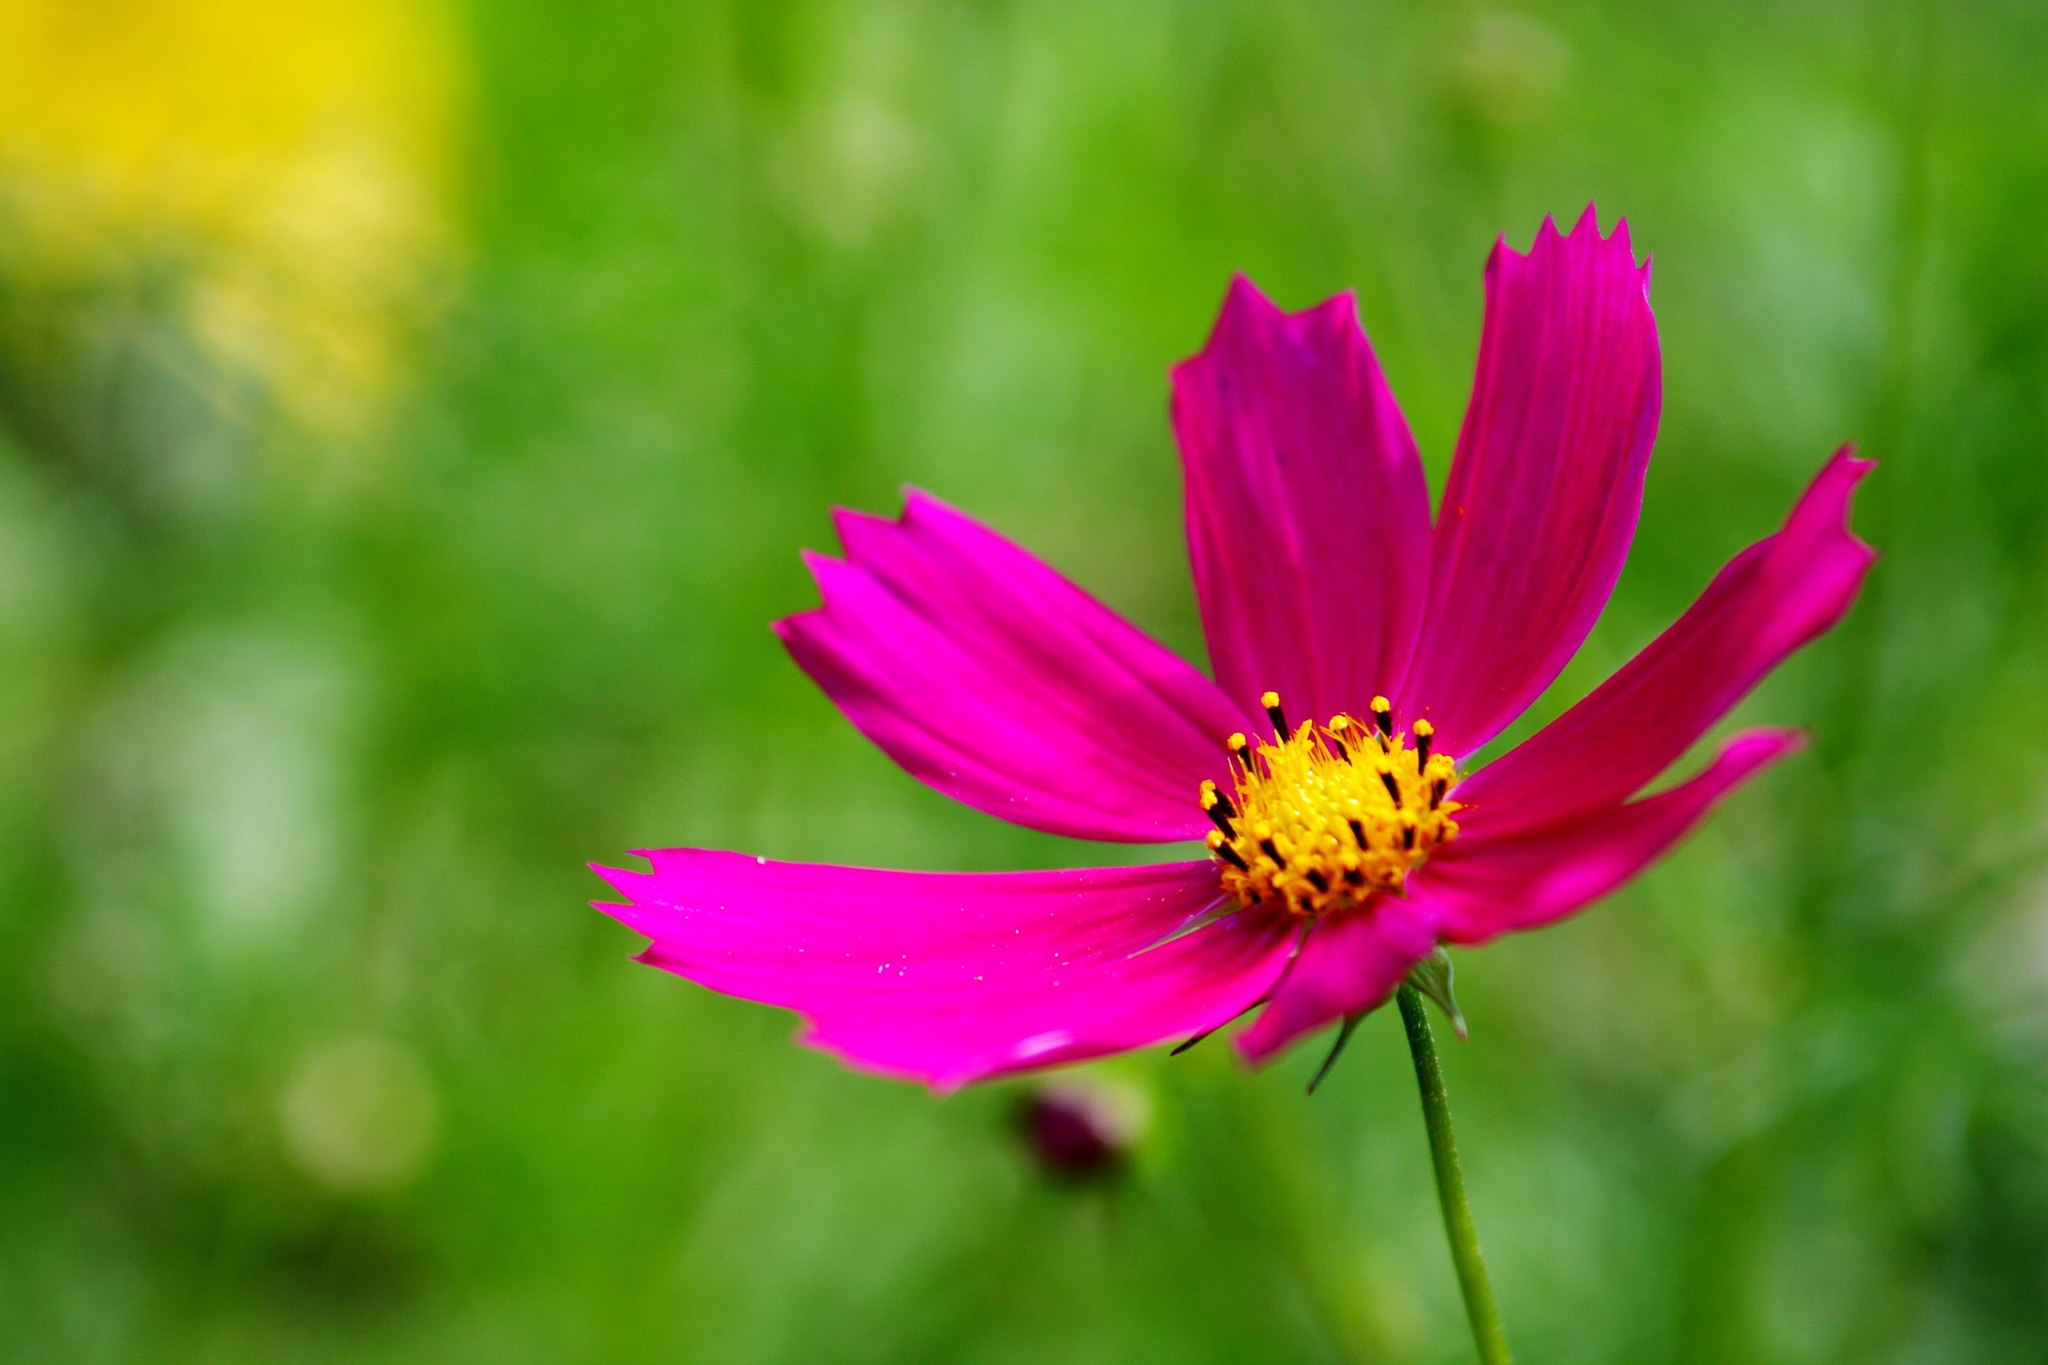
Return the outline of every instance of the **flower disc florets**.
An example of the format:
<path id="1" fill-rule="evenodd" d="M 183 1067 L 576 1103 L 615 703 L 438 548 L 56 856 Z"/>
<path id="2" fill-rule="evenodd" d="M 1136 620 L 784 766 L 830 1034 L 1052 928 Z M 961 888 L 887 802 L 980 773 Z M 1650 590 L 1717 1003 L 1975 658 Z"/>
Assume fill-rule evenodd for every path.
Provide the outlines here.
<path id="1" fill-rule="evenodd" d="M 1311 720 L 1290 731 L 1275 693 L 1262 698 L 1280 741 L 1254 745 L 1241 734 L 1230 737 L 1234 793 L 1226 796 L 1213 781 L 1202 784 L 1200 803 L 1217 827 L 1206 840 L 1220 864 L 1223 888 L 1245 909 L 1265 902 L 1311 918 L 1363 902 L 1375 892 L 1401 893 L 1409 874 L 1436 848 L 1456 837 L 1458 803 L 1447 798 L 1460 779 L 1453 756 L 1432 752 L 1433 728 L 1419 719 L 1410 733 L 1394 731 L 1392 710 L 1385 698 L 1374 698 L 1370 724 L 1340 713 L 1321 726 Z"/>

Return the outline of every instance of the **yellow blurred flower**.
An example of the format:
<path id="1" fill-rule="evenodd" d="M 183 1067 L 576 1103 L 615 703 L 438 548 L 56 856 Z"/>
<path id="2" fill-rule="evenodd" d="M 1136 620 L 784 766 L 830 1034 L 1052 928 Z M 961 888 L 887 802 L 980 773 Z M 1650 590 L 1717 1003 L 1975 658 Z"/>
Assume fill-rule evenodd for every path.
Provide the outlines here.
<path id="1" fill-rule="evenodd" d="M 232 377 L 252 377 L 285 409 L 316 430 L 346 435 L 381 407 L 393 384 L 404 334 L 424 308 L 449 243 L 446 203 L 456 78 L 452 50 L 433 13 L 407 0 L 0 0 L 0 274 L 45 284 L 106 283 L 169 266 L 184 323 Z"/>

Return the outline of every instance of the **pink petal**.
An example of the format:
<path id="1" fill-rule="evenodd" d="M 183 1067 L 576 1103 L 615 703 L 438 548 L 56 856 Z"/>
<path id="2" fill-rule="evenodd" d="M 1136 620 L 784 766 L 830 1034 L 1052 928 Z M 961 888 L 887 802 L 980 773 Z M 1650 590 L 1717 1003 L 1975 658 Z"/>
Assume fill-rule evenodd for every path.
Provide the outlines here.
<path id="1" fill-rule="evenodd" d="M 899 522 L 843 511 L 837 519 L 848 560 L 808 555 L 825 606 L 776 623 L 792 656 L 863 733 L 921 781 L 983 811 L 1033 828 L 1090 839 L 1156 843 L 1198 837 L 1210 827 L 1196 801 L 1204 778 L 1226 779 L 1225 740 L 1248 723 L 1215 684 L 1023 549 L 927 495 L 911 491 Z"/>
<path id="2" fill-rule="evenodd" d="M 1511 930 L 1532 929 L 1555 921 L 1612 892 L 1669 849 L 1723 797 L 1767 765 L 1800 748 L 1804 740 L 1795 730 L 1754 730 L 1733 738 L 1706 771 L 1668 791 L 1543 829 L 1502 838 L 1463 837 L 1432 857 L 1411 882 L 1411 895 L 1434 908 L 1448 941 L 1475 945 Z"/>
<path id="3" fill-rule="evenodd" d="M 1158 941 L 1215 905 L 1220 891 L 1214 862 L 1043 872 L 976 874 L 915 873 L 775 862 L 730 852 L 679 849 L 648 852 L 652 873 L 596 868 L 629 902 L 597 907 L 653 941 L 640 960 L 724 993 L 797 1011 L 807 1022 L 801 1038 L 858 1068 L 950 1089 L 973 1081 L 1144 1046 L 1217 1027 L 1248 1008 L 1271 987 L 1290 955 L 1296 931 L 1283 919 L 1227 918 L 1163 944 Z"/>
<path id="4" fill-rule="evenodd" d="M 1625 799 L 1656 777 L 1787 656 L 1836 623 L 1852 603 L 1875 553 L 1847 529 L 1852 491 L 1873 465 L 1843 450 L 1824 467 L 1779 532 L 1752 546 L 1729 563 L 1686 614 L 1610 679 L 1553 723 L 1461 784 L 1457 798 L 1474 809 L 1460 820 L 1472 834 L 1495 835 L 1536 823 L 1551 823 Z"/>
<path id="5" fill-rule="evenodd" d="M 1343 1016 L 1367 1010 L 1382 1002 L 1416 963 L 1431 952 L 1438 938 L 1433 906 L 1421 901 L 1382 895 L 1361 910 L 1319 923 L 1310 933 L 1269 1004 L 1252 1026 L 1238 1035 L 1236 1045 L 1253 1062 L 1265 1060 L 1299 1036 Z"/>
<path id="6" fill-rule="evenodd" d="M 1195 581 L 1216 677 L 1238 704 L 1255 713 L 1261 692 L 1276 689 L 1290 717 L 1326 719 L 1340 709 L 1363 713 L 1374 694 L 1395 692 L 1412 652 L 1427 584 L 1428 494 L 1415 444 L 1358 321 L 1355 299 L 1348 292 L 1300 314 L 1281 313 L 1246 278 L 1236 278 L 1205 350 L 1173 372 L 1173 418 L 1185 468 L 1187 527 Z"/>
<path id="7" fill-rule="evenodd" d="M 1435 529 L 1428 611 L 1402 698 L 1402 718 L 1431 718 L 1443 749 L 1468 756 L 1514 719 L 1545 689 L 1580 645 L 1612 592 L 1636 526 L 1662 396 L 1658 342 L 1647 296 L 1649 269 L 1634 264 L 1625 222 L 1603 240 L 1591 206 L 1567 239 L 1546 219 L 1527 257 L 1498 243 L 1486 269 L 1487 306 L 1474 386 Z"/>

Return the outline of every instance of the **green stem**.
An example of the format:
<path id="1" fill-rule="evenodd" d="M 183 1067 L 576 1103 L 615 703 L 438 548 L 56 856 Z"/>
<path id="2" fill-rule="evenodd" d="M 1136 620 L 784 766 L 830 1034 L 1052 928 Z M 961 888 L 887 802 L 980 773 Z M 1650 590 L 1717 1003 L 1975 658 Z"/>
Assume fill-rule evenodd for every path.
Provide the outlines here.
<path id="1" fill-rule="evenodd" d="M 1447 1237 L 1480 1361 L 1485 1365 L 1510 1365 L 1510 1352 L 1490 1286 L 1466 1196 L 1444 1081 L 1421 994 L 1405 982 L 1398 988 L 1397 997 L 1415 1067 Z"/>

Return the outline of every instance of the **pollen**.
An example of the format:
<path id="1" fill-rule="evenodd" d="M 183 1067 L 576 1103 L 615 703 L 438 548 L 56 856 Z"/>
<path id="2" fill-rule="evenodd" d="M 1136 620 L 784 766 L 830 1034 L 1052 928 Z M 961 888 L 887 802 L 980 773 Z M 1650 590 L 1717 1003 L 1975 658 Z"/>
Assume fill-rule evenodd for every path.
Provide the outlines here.
<path id="1" fill-rule="evenodd" d="M 1434 850 L 1456 838 L 1459 803 L 1448 798 L 1460 779 L 1455 757 L 1434 749 L 1434 729 L 1427 720 L 1416 720 L 1409 731 L 1396 731 L 1392 708 L 1385 698 L 1373 698 L 1367 721 L 1340 713 L 1323 723 L 1304 721 L 1289 731 L 1277 695 L 1268 691 L 1260 702 L 1275 725 L 1276 742 L 1259 744 L 1235 733 L 1228 742 L 1233 790 L 1227 793 L 1215 782 L 1203 782 L 1197 801 L 1215 827 L 1205 839 L 1218 864 L 1224 888 L 1244 909 L 1263 904 L 1311 918 L 1363 903 L 1376 892 L 1402 894 L 1408 877 Z"/>

